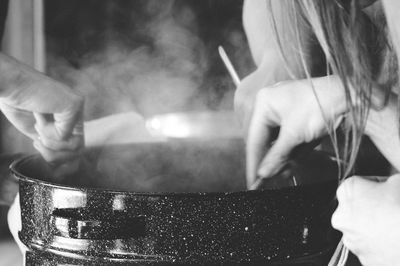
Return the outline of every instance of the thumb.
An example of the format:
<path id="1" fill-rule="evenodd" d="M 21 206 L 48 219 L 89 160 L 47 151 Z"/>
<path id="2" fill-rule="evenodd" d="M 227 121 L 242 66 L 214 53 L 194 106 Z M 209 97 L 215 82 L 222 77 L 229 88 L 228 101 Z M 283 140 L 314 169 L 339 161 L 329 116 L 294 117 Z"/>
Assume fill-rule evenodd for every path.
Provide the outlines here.
<path id="1" fill-rule="evenodd" d="M 356 215 L 362 212 L 369 212 L 372 207 L 371 203 L 376 203 L 376 197 L 378 182 L 372 181 L 375 178 L 369 177 L 368 178 L 356 176 L 345 179 L 337 190 L 338 207 L 337 208 L 332 216 L 331 221 L 333 227 L 338 230 L 345 232 L 352 231 L 357 221 L 355 221 Z"/>
<path id="2" fill-rule="evenodd" d="M 356 198 L 365 197 L 365 195 L 372 195 L 375 193 L 378 183 L 376 177 L 368 177 L 354 176 L 344 180 L 337 190 L 337 198 L 339 202 L 345 202 Z"/>
<path id="3" fill-rule="evenodd" d="M 268 178 L 273 176 L 277 174 L 287 162 L 290 154 L 295 147 L 300 144 L 297 138 L 291 134 L 289 134 L 282 128 L 277 139 L 270 149 L 269 151 L 260 164 L 258 171 L 258 176 L 261 178 Z"/>

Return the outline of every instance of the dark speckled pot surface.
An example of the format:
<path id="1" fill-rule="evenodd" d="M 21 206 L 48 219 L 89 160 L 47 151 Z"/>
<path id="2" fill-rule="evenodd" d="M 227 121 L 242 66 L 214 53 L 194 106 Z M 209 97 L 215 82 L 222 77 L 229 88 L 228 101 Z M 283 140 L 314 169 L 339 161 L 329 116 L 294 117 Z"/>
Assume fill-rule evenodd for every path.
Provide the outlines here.
<path id="1" fill-rule="evenodd" d="M 75 265 L 317 265 L 321 265 L 321 257 L 326 258 L 337 242 L 337 238 L 330 225 L 330 217 L 335 206 L 336 176 L 335 163 L 322 153 L 311 153 L 290 165 L 290 170 L 298 182 L 297 186 L 251 191 L 245 191 L 243 147 L 241 143 L 225 143 L 198 142 L 174 144 L 166 143 L 138 144 L 121 147 L 116 146 L 86 151 L 81 171 L 71 177 L 55 182 L 50 167 L 38 156 L 29 156 L 14 163 L 11 168 L 15 176 L 19 178 L 22 215 L 22 228 L 19 237 L 29 248 L 28 265 L 45 265 L 49 260 L 56 265 L 66 264 Z"/>

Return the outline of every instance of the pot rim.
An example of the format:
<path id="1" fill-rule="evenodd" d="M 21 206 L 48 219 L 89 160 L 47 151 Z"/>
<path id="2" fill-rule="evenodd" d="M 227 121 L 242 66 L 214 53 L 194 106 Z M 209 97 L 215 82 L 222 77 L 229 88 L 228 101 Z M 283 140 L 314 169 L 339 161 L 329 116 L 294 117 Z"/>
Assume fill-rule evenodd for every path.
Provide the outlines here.
<path id="1" fill-rule="evenodd" d="M 27 161 L 40 156 L 39 154 L 33 154 L 24 156 L 18 159 L 11 164 L 9 168 L 11 172 L 18 181 L 33 183 L 43 186 L 66 190 L 81 191 L 104 193 L 104 192 L 114 194 L 128 194 L 136 196 L 168 197 L 202 197 L 206 196 L 219 197 L 225 197 L 243 195 L 255 195 L 277 191 L 295 192 L 304 189 L 305 187 L 309 187 L 313 185 L 313 184 L 306 184 L 299 186 L 294 186 L 279 188 L 269 188 L 258 190 L 243 190 L 224 192 L 140 192 L 130 191 L 116 190 L 104 188 L 88 187 L 76 187 L 67 185 L 59 184 L 53 182 L 41 180 L 33 177 L 30 177 L 19 172 L 16 168 L 20 165 Z M 318 182 L 314 184 L 321 184 L 326 183 L 327 182 Z"/>

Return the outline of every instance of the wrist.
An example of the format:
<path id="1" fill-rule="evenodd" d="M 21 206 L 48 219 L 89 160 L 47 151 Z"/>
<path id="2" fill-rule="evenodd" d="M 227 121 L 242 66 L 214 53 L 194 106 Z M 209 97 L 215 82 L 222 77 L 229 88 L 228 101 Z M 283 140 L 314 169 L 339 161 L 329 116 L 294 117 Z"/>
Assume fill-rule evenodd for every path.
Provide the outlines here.
<path id="1" fill-rule="evenodd" d="M 324 77 L 312 79 L 313 85 L 315 89 L 315 93 L 321 107 L 323 107 L 325 114 L 329 117 L 336 117 L 344 114 L 349 112 L 349 106 L 346 100 L 346 93 L 341 80 L 337 75 L 330 75 Z M 353 91 L 350 87 L 350 92 L 351 96 L 353 96 Z M 354 100 L 354 97 L 350 98 Z"/>

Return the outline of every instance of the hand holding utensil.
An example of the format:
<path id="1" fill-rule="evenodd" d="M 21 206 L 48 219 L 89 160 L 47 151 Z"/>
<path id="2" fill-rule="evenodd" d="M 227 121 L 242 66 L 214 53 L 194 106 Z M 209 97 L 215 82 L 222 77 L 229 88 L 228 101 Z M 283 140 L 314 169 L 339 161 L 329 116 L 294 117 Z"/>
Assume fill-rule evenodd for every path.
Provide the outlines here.
<path id="1" fill-rule="evenodd" d="M 55 177 L 63 177 L 77 172 L 80 164 L 80 160 L 81 152 L 84 147 L 84 137 L 83 122 L 80 118 L 72 130 L 71 135 L 64 137 L 57 129 L 54 122 L 49 117 L 44 114 L 34 113 L 34 116 L 36 121 L 35 128 L 38 134 L 38 138 L 34 142 L 34 147 L 40 152 L 43 157 L 53 168 Z"/>

